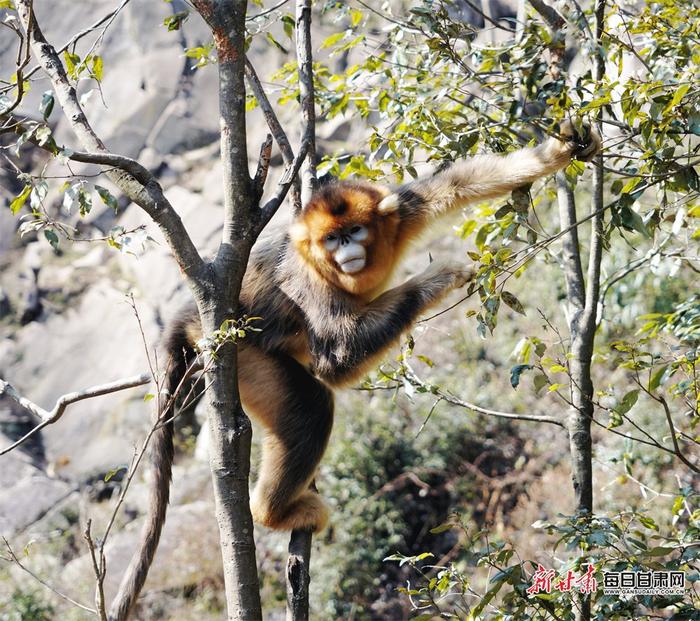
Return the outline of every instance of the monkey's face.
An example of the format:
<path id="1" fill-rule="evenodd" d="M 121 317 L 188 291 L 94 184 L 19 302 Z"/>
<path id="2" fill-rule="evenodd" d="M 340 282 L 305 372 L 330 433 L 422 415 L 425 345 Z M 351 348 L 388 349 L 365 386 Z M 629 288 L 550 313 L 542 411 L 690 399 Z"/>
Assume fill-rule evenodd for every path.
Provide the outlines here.
<path id="1" fill-rule="evenodd" d="M 363 294 L 376 290 L 388 277 L 395 263 L 394 244 L 398 222 L 397 214 L 382 213 L 378 206 L 388 191 L 377 185 L 344 182 L 326 186 L 317 192 L 294 222 L 291 229 L 291 238 L 298 252 L 320 276 L 350 293 Z"/>
<path id="2" fill-rule="evenodd" d="M 367 252 L 364 244 L 369 238 L 369 228 L 361 224 L 353 224 L 326 235 L 323 241 L 323 245 L 341 271 L 347 274 L 355 274 L 360 272 L 365 268 L 367 261 Z"/>

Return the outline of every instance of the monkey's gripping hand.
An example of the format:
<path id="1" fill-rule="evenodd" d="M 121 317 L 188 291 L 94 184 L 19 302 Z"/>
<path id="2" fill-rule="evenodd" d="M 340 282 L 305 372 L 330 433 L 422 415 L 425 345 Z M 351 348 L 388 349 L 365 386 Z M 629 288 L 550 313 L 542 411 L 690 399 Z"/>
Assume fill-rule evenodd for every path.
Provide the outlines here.
<path id="1" fill-rule="evenodd" d="M 595 129 L 590 125 L 586 123 L 580 124 L 580 130 L 570 121 L 568 120 L 561 123 L 558 141 L 562 147 L 566 149 L 570 158 L 586 162 L 591 161 L 595 155 L 599 153 L 601 149 L 601 138 Z"/>
<path id="2" fill-rule="evenodd" d="M 478 270 L 475 266 L 464 265 L 456 262 L 433 262 L 420 276 L 428 283 L 445 293 L 464 286 L 475 278 Z"/>

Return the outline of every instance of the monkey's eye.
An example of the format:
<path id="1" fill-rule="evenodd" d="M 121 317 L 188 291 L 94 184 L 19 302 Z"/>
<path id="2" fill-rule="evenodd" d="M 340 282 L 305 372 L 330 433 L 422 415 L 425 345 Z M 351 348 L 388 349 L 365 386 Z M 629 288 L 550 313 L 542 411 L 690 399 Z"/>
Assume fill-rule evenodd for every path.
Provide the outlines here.
<path id="1" fill-rule="evenodd" d="M 361 225 L 353 225 L 350 229 L 350 235 L 354 241 L 358 242 L 363 241 L 368 238 L 368 231 L 366 227 Z"/>
<path id="2" fill-rule="evenodd" d="M 334 233 L 326 235 L 323 239 L 323 244 L 328 251 L 334 251 L 338 246 L 340 242 L 339 235 Z"/>

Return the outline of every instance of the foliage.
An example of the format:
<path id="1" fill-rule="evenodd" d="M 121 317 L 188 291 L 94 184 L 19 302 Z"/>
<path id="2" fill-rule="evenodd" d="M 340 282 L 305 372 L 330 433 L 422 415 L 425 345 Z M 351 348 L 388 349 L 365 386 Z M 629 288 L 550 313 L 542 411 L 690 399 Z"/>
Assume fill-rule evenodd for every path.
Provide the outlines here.
<path id="1" fill-rule="evenodd" d="M 554 549 L 580 550 L 586 553 L 584 567 L 580 556 L 558 564 L 555 569 L 551 592 L 528 592 L 539 563 L 519 559 L 516 549 L 506 542 L 495 540 L 485 530 L 474 533 L 463 521 L 454 519 L 432 530 L 458 529 L 463 535 L 464 546 L 460 560 L 446 565 L 433 565 L 432 555 L 426 552 L 415 556 L 393 555 L 384 560 L 410 566 L 418 577 L 412 586 L 401 590 L 409 597 L 415 614 L 410 618 L 428 620 L 436 617 L 452 619 L 475 619 L 489 611 L 487 618 L 528 620 L 556 618 L 568 621 L 574 618 L 575 603 L 571 596 L 580 588 L 582 576 L 590 570 L 599 585 L 603 584 L 605 572 L 636 572 L 683 571 L 691 590 L 700 580 L 696 562 L 700 555 L 697 543 L 700 532 L 700 510 L 697 505 L 700 495 L 686 487 L 669 508 L 677 518 L 666 533 L 645 512 L 631 511 L 611 516 L 560 516 L 556 522 L 532 524 L 534 528 L 542 528 L 555 537 Z M 600 587 L 593 592 L 593 619 L 619 621 L 636 618 L 640 610 L 655 611 L 673 608 L 675 619 L 700 619 L 700 613 L 689 595 L 642 595 L 627 597 L 605 595 Z M 486 587 L 478 586 L 479 573 L 488 573 Z"/>
<path id="2" fill-rule="evenodd" d="M 52 606 L 44 602 L 42 598 L 39 598 L 35 592 L 16 589 L 12 593 L 8 601 L 0 605 L 0 621 L 52 621 L 54 618 L 54 610 Z"/>

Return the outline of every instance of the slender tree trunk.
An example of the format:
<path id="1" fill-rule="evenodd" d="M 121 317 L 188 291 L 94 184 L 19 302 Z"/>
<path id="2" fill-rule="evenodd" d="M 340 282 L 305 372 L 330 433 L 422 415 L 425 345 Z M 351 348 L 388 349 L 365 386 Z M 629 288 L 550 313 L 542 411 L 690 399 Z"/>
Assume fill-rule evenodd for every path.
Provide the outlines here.
<path id="1" fill-rule="evenodd" d="M 302 116 L 302 125 L 301 132 L 308 143 L 308 151 L 301 168 L 301 192 L 300 201 L 295 204 L 295 213 L 307 203 L 317 185 L 315 127 L 315 93 L 313 81 L 313 59 L 311 38 L 312 4 L 311 0 L 296 0 L 296 48 L 299 76 L 300 99 Z M 291 535 L 288 550 L 289 554 L 286 570 L 287 598 L 286 617 L 287 621 L 309 621 L 309 594 L 312 533 L 307 530 L 294 530 Z"/>
<path id="2" fill-rule="evenodd" d="M 572 405 L 567 420 L 576 511 L 581 516 L 591 516 L 593 509 L 593 484 L 591 423 L 594 411 L 593 402 L 594 388 L 591 375 L 591 366 L 595 340 L 600 291 L 600 279 L 604 232 L 602 155 L 597 155 L 593 172 L 591 235 L 586 280 L 584 281 L 580 247 L 576 227 L 564 236 L 563 258 L 569 306 L 569 327 L 571 338 L 571 353 L 570 372 Z M 564 176 L 561 172 L 557 178 L 561 228 L 566 229 L 577 221 L 576 210 L 573 194 Z M 590 595 L 578 594 L 576 598 L 575 621 L 590 621 Z M 605 0 L 597 0 L 595 13 L 596 21 L 596 41 L 599 51 L 604 19 Z M 601 80 L 604 73 L 605 60 L 600 52 L 595 58 L 594 73 L 597 80 Z"/>

